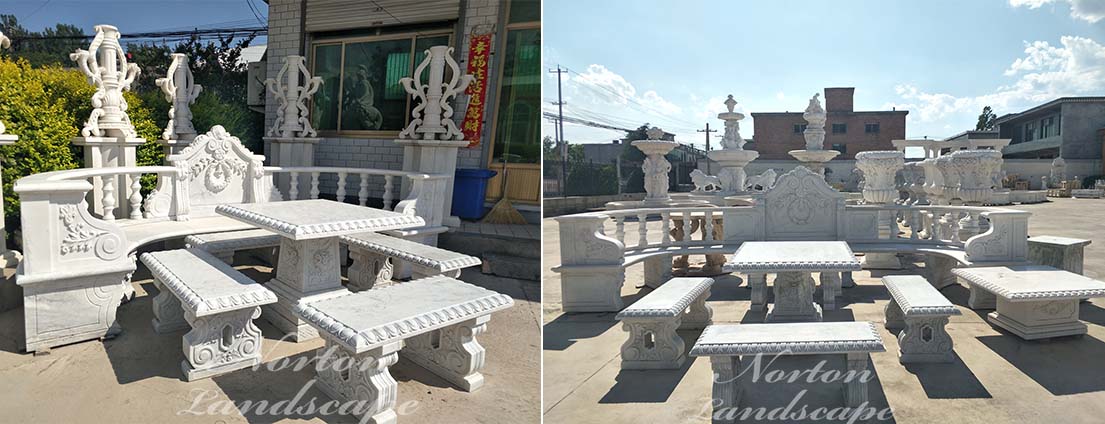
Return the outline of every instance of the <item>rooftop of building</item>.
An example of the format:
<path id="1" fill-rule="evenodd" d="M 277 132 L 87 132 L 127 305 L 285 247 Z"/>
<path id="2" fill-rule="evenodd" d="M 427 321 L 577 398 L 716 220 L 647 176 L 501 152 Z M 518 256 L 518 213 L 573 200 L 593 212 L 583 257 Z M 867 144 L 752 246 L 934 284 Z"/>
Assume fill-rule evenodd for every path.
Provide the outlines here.
<path id="1" fill-rule="evenodd" d="M 995 124 L 999 124 L 1013 120 L 1019 117 L 1025 117 L 1030 116 L 1038 112 L 1044 111 L 1061 105 L 1065 103 L 1105 103 L 1105 96 L 1072 96 L 1068 97 L 1061 97 L 1043 104 L 1039 105 L 1018 113 L 1011 113 L 1003 115 L 995 119 Z"/>

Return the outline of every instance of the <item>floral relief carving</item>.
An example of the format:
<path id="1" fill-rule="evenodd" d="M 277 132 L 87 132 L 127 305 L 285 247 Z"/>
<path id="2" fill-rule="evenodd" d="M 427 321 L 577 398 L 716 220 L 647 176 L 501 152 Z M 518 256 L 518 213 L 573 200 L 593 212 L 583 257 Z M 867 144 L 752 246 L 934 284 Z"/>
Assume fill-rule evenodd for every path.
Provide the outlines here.
<path id="1" fill-rule="evenodd" d="M 122 254 L 123 242 L 118 236 L 107 231 L 90 226 L 81 215 L 78 205 L 64 205 L 59 208 L 59 216 L 64 232 L 60 245 L 59 252 L 63 256 L 71 254 L 91 252 L 101 259 L 110 260 L 117 258 Z"/>

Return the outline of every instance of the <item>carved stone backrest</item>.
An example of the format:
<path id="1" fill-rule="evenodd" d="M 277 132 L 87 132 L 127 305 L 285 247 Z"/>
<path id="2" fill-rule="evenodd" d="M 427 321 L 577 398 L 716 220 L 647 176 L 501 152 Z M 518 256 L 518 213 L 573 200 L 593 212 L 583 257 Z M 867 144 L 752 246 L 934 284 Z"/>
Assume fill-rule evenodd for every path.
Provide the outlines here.
<path id="1" fill-rule="evenodd" d="M 624 244 L 616 239 L 606 236 L 603 231 L 603 224 L 609 220 L 609 216 L 602 214 L 581 214 L 556 217 L 560 228 L 561 250 L 561 260 L 563 265 L 621 265 L 623 258 Z"/>
<path id="2" fill-rule="evenodd" d="M 221 126 L 216 125 L 208 133 L 197 136 L 191 144 L 179 153 L 168 157 L 169 165 L 174 166 L 181 170 L 187 189 L 188 202 L 191 216 L 211 215 L 215 206 L 222 204 L 247 203 L 260 202 L 270 194 L 264 188 L 264 173 L 263 166 L 264 156 L 254 154 L 242 145 L 239 139 L 231 135 Z"/>
<path id="3" fill-rule="evenodd" d="M 757 196 L 757 206 L 764 212 L 764 240 L 837 240 L 843 223 L 843 217 L 845 196 L 828 185 L 823 176 L 804 167 L 800 166 L 779 178 L 771 190 Z"/>
<path id="4" fill-rule="evenodd" d="M 985 212 L 980 215 L 990 220 L 990 227 L 986 232 L 974 236 L 967 240 L 964 246 L 967 258 L 972 262 L 1010 262 L 1027 260 L 1028 240 L 1028 220 L 1032 213 L 1010 210 Z"/>

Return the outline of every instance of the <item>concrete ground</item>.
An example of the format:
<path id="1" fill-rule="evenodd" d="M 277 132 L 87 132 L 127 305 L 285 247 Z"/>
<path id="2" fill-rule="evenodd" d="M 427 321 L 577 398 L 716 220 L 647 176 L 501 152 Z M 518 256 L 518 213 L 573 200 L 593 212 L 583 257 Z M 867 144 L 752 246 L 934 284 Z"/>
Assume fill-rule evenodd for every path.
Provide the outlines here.
<path id="1" fill-rule="evenodd" d="M 256 321 L 263 332 L 264 364 L 257 370 L 246 369 L 209 379 L 187 382 L 182 380 L 181 363 L 184 359 L 180 338 L 186 330 L 160 336 L 152 330 L 151 297 L 157 292 L 141 264 L 135 279 L 137 297 L 119 308 L 117 317 L 124 331 L 119 337 L 104 342 L 90 341 L 54 348 L 48 356 L 20 353 L 23 323 L 22 307 L 0 314 L 0 380 L 4 387 L 0 396 L 0 422 L 43 423 L 265 423 L 282 422 L 349 423 L 359 421 L 351 415 L 323 414 L 317 408 L 332 400 L 313 385 L 314 367 L 293 370 L 293 361 L 314 358 L 313 351 L 323 345 L 321 340 L 299 343 L 280 341 L 280 333 L 262 317 Z M 407 423 L 463 422 L 468 423 L 531 423 L 539 421 L 540 366 L 538 306 L 540 301 L 538 283 L 484 275 L 471 268 L 463 272 L 462 280 L 513 296 L 515 307 L 494 314 L 478 341 L 486 348 L 485 385 L 473 394 L 460 391 L 442 379 L 401 358 L 390 370 L 398 384 L 399 421 Z M 237 267 L 259 282 L 267 280 L 267 267 Z M 283 400 L 276 413 L 258 408 L 260 401 L 270 405 Z M 227 402 L 240 406 L 252 404 L 244 413 Z M 292 408 L 285 405 L 302 392 Z"/>
<path id="2" fill-rule="evenodd" d="M 951 318 L 948 330 L 954 341 L 957 358 L 954 363 L 903 366 L 897 360 L 897 337 L 882 327 L 888 294 L 878 279 L 885 273 L 855 272 L 857 287 L 845 289 L 837 310 L 825 312 L 826 321 L 875 321 L 887 351 L 873 354 L 871 367 L 877 378 L 868 384 L 872 407 L 892 409 L 891 422 L 995 423 L 1002 422 L 1103 422 L 1105 415 L 1105 298 L 1082 304 L 1080 317 L 1089 327 L 1087 336 L 1028 342 L 988 324 L 984 312 L 967 309 L 967 288 L 952 285 L 941 292 L 962 309 L 963 315 Z M 712 372 L 708 359 L 690 357 L 680 370 L 620 371 L 619 349 L 626 336 L 612 313 L 561 314 L 559 275 L 550 271 L 559 264 L 559 234 L 556 220 L 546 219 L 543 227 L 545 260 L 543 277 L 544 361 L 543 417 L 548 424 L 587 422 L 618 423 L 709 423 Z M 1054 235 L 1094 240 L 1085 250 L 1085 274 L 1105 280 L 1105 199 L 1054 199 L 1049 203 L 1011 206 L 1034 213 L 1029 224 L 1030 235 Z M 741 407 L 783 408 L 797 398 L 796 409 L 843 406 L 840 384 L 789 384 L 760 382 L 745 385 Z M 762 322 L 763 314 L 748 311 L 750 291 L 738 276 L 717 276 L 709 301 L 716 323 Z M 807 369 L 823 358 L 835 369 L 844 369 L 842 355 L 822 357 L 784 357 L 771 366 L 784 371 Z M 643 264 L 629 267 L 622 292 L 626 305 L 643 295 Z M 701 331 L 680 331 L 688 351 Z M 915 274 L 922 271 L 915 266 L 890 273 Z M 628 223 L 626 234 L 635 234 L 634 223 Z"/>

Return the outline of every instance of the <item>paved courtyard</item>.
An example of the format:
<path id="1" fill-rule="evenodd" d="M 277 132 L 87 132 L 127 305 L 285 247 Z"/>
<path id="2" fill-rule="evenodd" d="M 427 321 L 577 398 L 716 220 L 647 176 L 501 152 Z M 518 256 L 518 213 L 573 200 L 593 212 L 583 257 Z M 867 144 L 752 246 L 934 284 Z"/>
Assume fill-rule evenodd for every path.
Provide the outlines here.
<path id="1" fill-rule="evenodd" d="M 1105 415 L 1105 298 L 1082 304 L 1081 319 L 1090 327 L 1086 336 L 1027 342 L 991 326 L 985 319 L 985 311 L 975 312 L 966 307 L 968 289 L 954 285 L 941 291 L 965 313 L 951 318 L 948 330 L 954 340 L 957 360 L 950 364 L 901 365 L 897 360 L 897 338 L 882 327 L 888 294 L 879 279 L 884 273 L 855 272 L 857 287 L 845 289 L 837 310 L 825 312 L 826 321 L 868 320 L 876 323 L 887 351 L 871 355 L 876 379 L 869 383 L 870 401 L 875 408 L 892 408 L 894 421 L 903 423 L 1102 422 Z M 555 219 L 545 219 L 543 245 L 545 258 L 543 279 L 544 319 L 544 420 L 550 424 L 586 422 L 621 423 L 709 423 L 712 371 L 708 359 L 690 357 L 680 370 L 620 371 L 619 349 L 626 335 L 612 313 L 561 314 L 559 275 L 550 271 L 559 264 L 559 232 Z M 1085 250 L 1086 275 L 1105 280 L 1105 199 L 1060 199 L 1044 204 L 1011 206 L 1031 213 L 1029 235 L 1054 235 L 1093 240 Z M 782 408 L 801 395 L 797 410 L 803 405 L 834 407 L 843 406 L 840 383 L 788 385 L 761 381 L 745 391 L 741 406 Z M 738 276 L 717 276 L 709 301 L 716 323 L 762 322 L 763 313 L 749 311 L 750 290 Z M 771 366 L 783 370 L 808 369 L 824 358 L 832 368 L 843 369 L 843 355 L 837 358 L 783 357 Z M 642 295 L 643 264 L 628 268 L 622 294 L 627 305 Z M 681 331 L 688 351 L 701 331 Z M 894 274 L 917 274 L 917 266 Z M 633 234 L 635 224 L 629 223 L 625 232 Z"/>
<path id="2" fill-rule="evenodd" d="M 294 364 L 314 357 L 313 351 L 323 345 L 321 339 L 302 343 L 280 341 L 280 333 L 262 317 L 255 321 L 263 332 L 263 363 L 258 370 L 246 369 L 194 382 L 183 382 L 181 370 L 182 352 L 181 337 L 187 330 L 160 335 L 152 329 L 151 291 L 157 292 L 141 264 L 135 279 L 137 298 L 119 307 L 118 318 L 124 333 L 104 342 L 90 341 L 54 348 L 50 354 L 37 356 L 20 352 L 24 311 L 20 308 L 0 313 L 0 379 L 6 388 L 0 398 L 1 422 L 46 423 L 100 422 L 107 423 L 263 423 L 282 422 L 351 423 L 359 421 L 354 416 L 324 415 L 316 409 L 332 400 L 311 383 L 315 374 L 313 364 L 296 371 Z M 484 275 L 475 268 L 468 268 L 460 279 L 513 297 L 516 306 L 493 315 L 479 341 L 486 349 L 485 386 L 473 393 L 462 392 L 440 378 L 402 359 L 389 369 L 398 383 L 397 411 L 401 423 L 432 423 L 446 416 L 458 423 L 495 422 L 538 422 L 539 372 L 539 283 Z M 268 267 L 237 266 L 253 279 L 265 282 Z M 250 407 L 244 413 L 228 403 Z M 259 403 L 268 402 L 264 410 Z"/>

